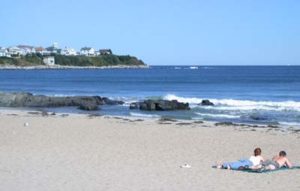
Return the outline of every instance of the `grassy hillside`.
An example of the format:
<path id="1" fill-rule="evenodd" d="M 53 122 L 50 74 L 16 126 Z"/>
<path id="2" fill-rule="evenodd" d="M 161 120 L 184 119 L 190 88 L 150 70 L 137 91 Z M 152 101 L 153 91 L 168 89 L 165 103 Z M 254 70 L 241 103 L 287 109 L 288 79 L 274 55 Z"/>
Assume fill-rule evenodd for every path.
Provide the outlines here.
<path id="1" fill-rule="evenodd" d="M 144 65 L 144 63 L 140 60 L 139 60 L 135 57 L 129 56 L 125 56 L 107 55 L 103 55 L 94 57 L 78 56 L 69 56 L 55 55 L 55 63 L 60 65 L 71 66 L 109 66 L 124 65 L 133 66 Z"/>
<path id="2" fill-rule="evenodd" d="M 130 56 L 104 55 L 92 57 L 80 56 L 71 56 L 57 55 L 53 55 L 55 58 L 55 62 L 57 65 L 68 66 L 116 66 L 120 65 L 135 66 L 139 66 L 146 65 L 142 62 L 144 61 L 139 60 L 135 57 Z M 44 65 L 42 61 L 43 57 L 43 56 L 36 54 L 32 54 L 34 55 L 28 55 L 16 58 L 0 57 L 0 66 L 6 65 L 13 66 L 31 66 Z"/>
<path id="3" fill-rule="evenodd" d="M 3 65 L 20 66 L 32 66 L 43 65 L 42 61 L 42 57 L 34 54 L 35 55 L 28 55 L 18 58 L 0 57 L 0 66 Z"/>

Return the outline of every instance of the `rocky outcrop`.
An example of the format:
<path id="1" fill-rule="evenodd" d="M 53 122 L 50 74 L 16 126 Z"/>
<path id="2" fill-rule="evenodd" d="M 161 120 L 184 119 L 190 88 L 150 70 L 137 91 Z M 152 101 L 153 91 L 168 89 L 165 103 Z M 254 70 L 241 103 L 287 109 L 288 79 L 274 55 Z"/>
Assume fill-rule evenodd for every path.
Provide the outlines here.
<path id="1" fill-rule="evenodd" d="M 129 109 L 139 109 L 139 106 L 140 102 L 133 102 L 135 103 L 130 103 Z"/>
<path id="2" fill-rule="evenodd" d="M 124 103 L 120 101 L 111 100 L 107 98 L 98 96 L 73 96 L 59 97 L 39 95 L 34 95 L 30 93 L 0 93 L 0 107 L 55 107 L 74 106 L 78 106 L 80 110 L 81 109 L 86 110 L 96 110 L 98 109 L 98 105 L 103 105 L 105 104 L 109 105 L 122 104 Z"/>
<path id="3" fill-rule="evenodd" d="M 213 106 L 214 104 L 209 100 L 202 100 L 201 104 L 198 105 L 207 106 Z"/>
<path id="4" fill-rule="evenodd" d="M 78 108 L 79 109 L 89 111 L 98 110 L 98 105 L 94 103 L 91 103 L 87 102 L 85 103 L 81 103 Z"/>
<path id="5" fill-rule="evenodd" d="M 162 111 L 179 110 L 189 110 L 190 108 L 188 103 L 185 103 L 179 102 L 176 100 L 168 101 L 170 100 L 145 100 L 141 102 L 135 102 L 130 104 L 129 108 L 132 109 L 137 109 L 151 111 Z"/>

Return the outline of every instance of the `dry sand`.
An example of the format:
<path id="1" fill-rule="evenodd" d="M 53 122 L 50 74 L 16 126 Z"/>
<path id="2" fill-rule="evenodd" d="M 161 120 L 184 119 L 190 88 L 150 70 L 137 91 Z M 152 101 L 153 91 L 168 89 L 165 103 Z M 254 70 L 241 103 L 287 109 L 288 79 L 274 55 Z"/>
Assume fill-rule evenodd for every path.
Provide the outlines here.
<path id="1" fill-rule="evenodd" d="M 179 190 L 183 191 L 202 190 L 273 190 L 300 191 L 300 170 L 277 171 L 272 173 L 258 174 L 216 169 L 210 168 L 217 161 L 230 161 L 251 155 L 255 147 L 262 147 L 264 158 L 270 158 L 279 151 L 283 149 L 287 151 L 289 159 L 296 164 L 300 164 L 300 133 L 283 132 L 272 130 L 224 126 L 215 127 L 212 123 L 187 123 L 169 122 L 163 125 L 156 120 L 131 120 L 109 117 L 90 117 L 81 115 L 61 116 L 44 116 L 22 112 L 12 115 L 16 111 L 0 111 L 0 191 L 62 191 L 137 190 Z M 189 164 L 191 168 L 179 168 L 185 164 Z"/>

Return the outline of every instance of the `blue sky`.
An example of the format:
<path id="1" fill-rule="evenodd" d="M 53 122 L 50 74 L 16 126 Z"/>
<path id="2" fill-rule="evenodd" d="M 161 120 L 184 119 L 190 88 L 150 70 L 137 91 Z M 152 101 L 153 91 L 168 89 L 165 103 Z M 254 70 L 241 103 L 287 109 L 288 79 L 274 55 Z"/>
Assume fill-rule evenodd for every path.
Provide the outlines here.
<path id="1" fill-rule="evenodd" d="M 0 46 L 6 46 L 22 44 L 48 46 L 57 41 L 61 47 L 73 47 L 77 49 L 84 46 L 91 46 L 97 48 L 111 48 L 115 54 L 128 54 L 136 56 L 151 65 L 289 65 L 300 65 L 300 1 L 296 0 L 183 0 L 155 0 L 149 1 L 133 0 L 31 0 L 1 0 L 0 13 L 1 22 L 0 37 Z"/>

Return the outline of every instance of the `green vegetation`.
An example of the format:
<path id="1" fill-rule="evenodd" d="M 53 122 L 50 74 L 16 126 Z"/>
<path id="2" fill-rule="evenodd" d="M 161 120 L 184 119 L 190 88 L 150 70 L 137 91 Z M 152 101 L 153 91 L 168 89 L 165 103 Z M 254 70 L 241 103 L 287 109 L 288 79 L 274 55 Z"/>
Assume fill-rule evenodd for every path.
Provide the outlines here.
<path id="1" fill-rule="evenodd" d="M 67 56 L 55 54 L 52 54 L 55 58 L 55 64 L 65 66 L 94 66 L 98 67 L 105 66 L 116 66 L 120 65 L 133 66 L 139 66 L 146 65 L 142 62 L 144 61 L 139 60 L 135 57 L 130 56 L 106 55 L 97 56 L 93 57 L 81 56 Z M 13 66 L 31 66 L 44 65 L 43 62 L 43 56 L 39 54 L 34 54 L 32 55 L 28 55 L 20 57 L 14 57 L 10 58 L 6 57 L 0 57 L 0 67 L 4 65 Z"/>
<path id="2" fill-rule="evenodd" d="M 70 66 L 113 66 L 122 65 L 135 66 L 144 65 L 144 64 L 140 59 L 139 61 L 136 57 L 128 56 L 106 55 L 97 56 L 93 57 L 81 56 L 71 56 L 55 55 L 55 63 L 59 65 Z"/>
<path id="3" fill-rule="evenodd" d="M 11 57 L 13 58 L 5 57 L 0 57 L 0 66 L 2 65 L 19 66 L 32 66 L 43 65 L 42 61 L 42 57 L 40 55 L 34 54 L 32 55 L 28 55 L 20 57 Z"/>

